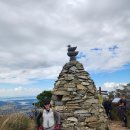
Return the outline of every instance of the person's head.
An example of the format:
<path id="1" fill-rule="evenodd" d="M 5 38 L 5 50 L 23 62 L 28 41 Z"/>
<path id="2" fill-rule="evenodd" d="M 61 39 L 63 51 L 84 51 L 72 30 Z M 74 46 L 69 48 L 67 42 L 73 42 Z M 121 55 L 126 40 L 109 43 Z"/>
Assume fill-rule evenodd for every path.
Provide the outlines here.
<path id="1" fill-rule="evenodd" d="M 44 109 L 49 110 L 50 110 L 51 104 L 50 105 L 50 100 L 46 99 L 44 101 Z"/>
<path id="2" fill-rule="evenodd" d="M 125 105 L 123 100 L 120 100 L 120 103 L 123 107 Z"/>
<path id="3" fill-rule="evenodd" d="M 107 96 L 106 95 L 106 100 L 109 101 L 109 97 Z"/>
<path id="4" fill-rule="evenodd" d="M 122 94 L 121 97 L 121 99 L 125 99 L 126 98 L 125 94 Z"/>

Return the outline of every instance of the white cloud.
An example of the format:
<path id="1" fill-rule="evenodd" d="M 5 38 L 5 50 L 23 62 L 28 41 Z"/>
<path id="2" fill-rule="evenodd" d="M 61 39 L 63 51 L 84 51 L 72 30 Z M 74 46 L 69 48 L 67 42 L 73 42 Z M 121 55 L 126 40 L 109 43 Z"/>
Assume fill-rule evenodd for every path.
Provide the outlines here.
<path id="1" fill-rule="evenodd" d="M 0 97 L 6 97 L 4 96 L 8 97 L 12 97 L 23 96 L 36 96 L 44 90 L 36 87 L 30 87 L 32 88 L 27 87 L 23 87 L 19 86 L 20 87 L 12 88 L 7 88 L 9 89 L 5 88 L 1 88 L 0 91 Z"/>
<path id="2" fill-rule="evenodd" d="M 89 0 L 68 0 L 64 1 L 58 0 L 38 0 L 40 1 L 32 0 L 27 1 L 25 0 L 5 0 L 0 2 L 0 68 L 0 83 L 19 83 L 23 84 L 33 82 L 30 79 L 56 78 L 63 66 L 68 60 L 66 53 L 67 48 L 66 47 L 67 44 L 77 45 L 80 52 L 84 52 L 86 54 L 86 58 L 82 58 L 80 61 L 84 64 L 85 68 L 89 71 L 101 72 L 102 71 L 111 71 L 122 68 L 126 64 L 130 62 L 129 48 L 130 38 L 129 36 L 130 32 L 130 17 L 129 19 L 130 11 L 130 1 L 128 0 L 122 1 L 124 0 L 101 0 L 97 1 Z M 115 53 L 109 51 L 109 48 L 115 45 L 119 46 Z M 90 50 L 94 48 L 100 48 L 103 50 L 99 52 Z"/>
<path id="3" fill-rule="evenodd" d="M 4 72 L 1 72 L 0 75 L 0 83 L 9 83 L 24 84 L 32 83 L 36 81 L 36 80 L 49 79 L 53 79 L 57 77 L 61 70 L 61 66 L 50 66 L 52 67 L 48 67 L 47 69 L 40 67 L 42 68 L 32 69 L 23 69 L 25 70 L 20 69 L 16 70 L 4 69 Z"/>
<path id="4" fill-rule="evenodd" d="M 120 83 L 110 82 L 106 82 L 102 85 L 102 89 L 109 92 L 111 91 L 115 91 L 117 89 L 122 89 L 122 86 L 128 84 L 126 83 Z"/>
<path id="5" fill-rule="evenodd" d="M 14 91 L 18 92 L 22 90 L 22 89 L 21 85 L 20 87 L 14 88 Z"/>
<path id="6" fill-rule="evenodd" d="M 129 45 L 124 43 L 125 44 L 116 43 L 118 44 L 112 43 L 114 44 L 109 44 L 106 46 L 102 44 L 102 46 L 99 45 L 94 47 L 93 45 L 93 48 L 98 48 L 103 50 L 98 51 L 94 51 L 90 50 L 87 52 L 86 53 L 86 58 L 84 58 L 84 57 L 79 60 L 86 66 L 84 67 L 88 69 L 87 70 L 95 71 L 97 72 L 108 71 L 106 72 L 112 71 L 123 68 L 124 65 L 130 62 L 129 49 Z M 118 48 L 114 50 L 116 51 L 114 52 L 109 50 L 109 48 L 113 47 L 114 46 L 117 45 Z"/>

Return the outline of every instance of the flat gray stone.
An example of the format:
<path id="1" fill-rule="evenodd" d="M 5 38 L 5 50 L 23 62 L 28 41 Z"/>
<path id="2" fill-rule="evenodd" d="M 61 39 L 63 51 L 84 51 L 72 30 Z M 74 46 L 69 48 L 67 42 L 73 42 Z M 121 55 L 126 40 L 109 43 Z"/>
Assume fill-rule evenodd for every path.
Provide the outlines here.
<path id="1" fill-rule="evenodd" d="M 91 84 L 88 82 L 82 82 L 81 84 L 85 86 L 87 86 Z"/>
<path id="2" fill-rule="evenodd" d="M 90 116 L 92 117 L 87 117 L 85 120 L 85 122 L 89 123 L 90 122 L 94 122 L 98 121 L 98 118 L 95 116 Z"/>
<path id="3" fill-rule="evenodd" d="M 81 84 L 78 84 L 77 87 L 77 89 L 82 90 L 86 90 L 87 88 Z"/>
<path id="4" fill-rule="evenodd" d="M 63 102 L 61 101 L 55 101 L 55 105 L 58 106 L 63 106 Z"/>
<path id="5" fill-rule="evenodd" d="M 70 88 L 70 87 L 66 90 L 70 92 L 76 91 L 76 88 Z"/>
<path id="6" fill-rule="evenodd" d="M 86 110 L 78 110 L 74 111 L 74 114 L 81 114 L 90 113 Z"/>
<path id="7" fill-rule="evenodd" d="M 73 122 L 77 123 L 78 121 L 78 119 L 74 117 L 71 117 L 67 118 L 67 120 Z"/>
<path id="8" fill-rule="evenodd" d="M 65 77 L 65 81 L 66 80 L 70 81 L 74 79 L 74 76 L 70 74 L 67 74 L 69 75 Z"/>
<path id="9" fill-rule="evenodd" d="M 77 76 L 81 79 L 83 79 L 87 80 L 89 78 L 86 76 Z"/>
<path id="10" fill-rule="evenodd" d="M 84 102 L 89 103 L 93 103 L 94 104 L 98 103 L 98 99 L 89 99 Z"/>
<path id="11" fill-rule="evenodd" d="M 76 72 L 77 68 L 74 66 L 72 67 L 68 70 L 75 72 Z"/>
<path id="12" fill-rule="evenodd" d="M 58 111 L 62 111 L 66 108 L 63 106 L 55 106 L 55 110 Z"/>
<path id="13" fill-rule="evenodd" d="M 62 100 L 63 101 L 68 101 L 72 99 L 68 96 L 67 97 L 63 97 Z"/>
<path id="14" fill-rule="evenodd" d="M 53 94 L 56 95 L 69 95 L 70 93 L 66 91 L 61 91 L 63 90 L 59 91 L 53 91 Z"/>

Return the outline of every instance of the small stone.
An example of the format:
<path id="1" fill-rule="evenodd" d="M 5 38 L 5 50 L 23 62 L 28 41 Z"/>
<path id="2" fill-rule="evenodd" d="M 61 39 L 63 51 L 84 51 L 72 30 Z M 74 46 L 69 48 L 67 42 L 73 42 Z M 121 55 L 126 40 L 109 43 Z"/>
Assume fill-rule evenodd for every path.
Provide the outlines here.
<path id="1" fill-rule="evenodd" d="M 79 114 L 77 115 L 80 115 L 80 117 L 90 117 L 92 114 L 88 112 L 89 113 L 85 113 L 81 114 L 83 113 Z"/>
<path id="2" fill-rule="evenodd" d="M 77 95 L 77 92 L 73 92 L 73 95 Z"/>
<path id="3" fill-rule="evenodd" d="M 66 78 L 64 79 L 69 81 L 74 79 L 74 76 L 69 74 L 68 75 L 68 76 L 64 77 Z"/>
<path id="4" fill-rule="evenodd" d="M 99 119 L 100 117 L 100 121 L 105 122 L 103 121 L 107 121 L 106 120 L 104 116 L 100 116 Z"/>
<path id="5" fill-rule="evenodd" d="M 77 76 L 81 79 L 83 79 L 87 80 L 89 78 L 86 76 Z"/>
<path id="6" fill-rule="evenodd" d="M 84 95 L 86 94 L 86 90 L 78 90 L 78 93 Z"/>
<path id="7" fill-rule="evenodd" d="M 84 80 L 83 79 L 79 79 L 80 82 L 84 82 Z"/>
<path id="8" fill-rule="evenodd" d="M 81 100 L 75 100 L 69 101 L 66 103 L 73 104 L 74 103 L 78 103 L 83 102 L 82 98 Z"/>
<path id="9" fill-rule="evenodd" d="M 56 86 L 59 86 L 61 81 L 57 81 L 59 82 L 56 82 Z"/>
<path id="10" fill-rule="evenodd" d="M 67 91 L 72 92 L 76 91 L 76 88 L 70 88 L 70 86 L 67 90 Z"/>
<path id="11" fill-rule="evenodd" d="M 103 109 L 101 108 L 100 107 L 99 112 L 103 112 Z"/>
<path id="12" fill-rule="evenodd" d="M 92 108 L 91 113 L 95 114 L 95 113 L 99 114 L 98 111 L 98 109 L 93 109 Z"/>
<path id="13" fill-rule="evenodd" d="M 81 126 L 84 126 L 85 124 L 85 122 L 79 122 L 80 127 Z"/>
<path id="14" fill-rule="evenodd" d="M 55 110 L 59 111 L 63 111 L 65 108 L 64 106 L 55 106 Z"/>
<path id="15" fill-rule="evenodd" d="M 74 114 L 69 112 L 60 113 L 63 115 L 61 116 L 68 117 L 74 116 Z"/>
<path id="16" fill-rule="evenodd" d="M 87 117 L 85 120 L 86 123 L 92 122 L 96 122 L 98 120 L 97 117 L 93 116 L 91 117 Z"/>
<path id="17" fill-rule="evenodd" d="M 88 127 L 92 128 L 96 128 L 100 126 L 101 122 L 99 121 L 95 122 L 92 122 L 87 124 Z M 104 130 L 106 129 L 101 129 Z"/>
<path id="18" fill-rule="evenodd" d="M 63 104 L 63 102 L 61 101 L 55 101 L 54 105 L 55 103 L 55 106 L 62 106 Z"/>
<path id="19" fill-rule="evenodd" d="M 69 95 L 69 92 L 65 91 L 53 91 L 53 94 L 56 95 Z"/>
<path id="20" fill-rule="evenodd" d="M 60 81 L 60 86 L 64 86 L 65 83 L 66 85 L 66 81 L 62 81 L 61 83 Z"/>
<path id="21" fill-rule="evenodd" d="M 92 80 L 88 80 L 89 83 L 93 83 L 93 81 Z"/>
<path id="22" fill-rule="evenodd" d="M 77 89 L 81 90 L 85 90 L 87 88 L 85 87 L 81 84 L 78 84 L 77 87 Z"/>
<path id="23" fill-rule="evenodd" d="M 74 110 L 83 109 L 79 106 L 68 106 L 67 108 L 70 110 Z"/>
<path id="24" fill-rule="evenodd" d="M 74 117 L 71 117 L 67 118 L 67 120 L 73 122 L 77 123 L 78 121 L 78 119 Z"/>
<path id="25" fill-rule="evenodd" d="M 76 72 L 77 68 L 74 66 L 69 69 L 69 70 L 73 72 Z"/>
<path id="26" fill-rule="evenodd" d="M 81 98 L 81 96 L 77 96 L 73 98 L 71 99 L 73 100 L 80 100 Z"/>
<path id="27" fill-rule="evenodd" d="M 86 110 L 77 110 L 73 113 L 76 114 L 84 114 L 89 112 Z"/>
<path id="28" fill-rule="evenodd" d="M 86 94 L 82 99 L 86 99 L 87 98 Z"/>
<path id="29" fill-rule="evenodd" d="M 62 73 L 67 73 L 69 71 L 64 69 L 63 68 Z"/>
<path id="30" fill-rule="evenodd" d="M 89 99 L 85 101 L 88 103 L 94 104 L 98 103 L 98 99 Z"/>
<path id="31" fill-rule="evenodd" d="M 90 85 L 86 87 L 91 90 L 92 89 L 94 89 L 94 86 Z"/>
<path id="32" fill-rule="evenodd" d="M 91 85 L 87 82 L 82 82 L 82 85 L 86 86 Z"/>
<path id="33" fill-rule="evenodd" d="M 68 96 L 67 97 L 63 97 L 62 100 L 63 101 L 68 101 L 72 99 Z"/>
<path id="34" fill-rule="evenodd" d="M 75 88 L 76 87 L 75 83 L 67 83 L 63 86 L 66 88 L 70 88 L 68 87 L 72 88 Z"/>

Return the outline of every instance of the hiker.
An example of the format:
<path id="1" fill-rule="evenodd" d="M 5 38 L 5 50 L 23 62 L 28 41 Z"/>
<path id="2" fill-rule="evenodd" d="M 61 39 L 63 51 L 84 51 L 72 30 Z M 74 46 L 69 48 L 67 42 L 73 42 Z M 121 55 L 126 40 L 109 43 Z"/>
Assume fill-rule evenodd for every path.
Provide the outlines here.
<path id="1" fill-rule="evenodd" d="M 99 93 L 98 96 L 98 103 L 101 104 L 103 103 L 103 97 L 101 93 Z"/>
<path id="2" fill-rule="evenodd" d="M 103 103 L 104 108 L 107 116 L 112 120 L 111 112 L 112 108 L 112 104 L 108 96 L 107 96 L 104 102 Z"/>
<path id="3" fill-rule="evenodd" d="M 37 123 L 39 130 L 59 130 L 60 126 L 60 117 L 59 113 L 54 110 L 51 109 L 51 105 L 49 100 L 47 98 L 44 102 L 44 107 L 40 113 L 38 115 L 37 119 Z"/>
<path id="4" fill-rule="evenodd" d="M 124 124 L 121 126 L 126 127 L 127 127 L 127 116 L 126 111 L 127 107 L 126 109 L 127 102 L 126 99 L 125 94 L 122 94 L 121 98 L 119 102 L 119 105 L 118 110 L 121 121 L 123 121 Z"/>
<path id="5" fill-rule="evenodd" d="M 127 126 L 130 130 L 130 99 L 127 98 L 126 106 L 127 110 L 126 109 L 127 121 Z"/>

